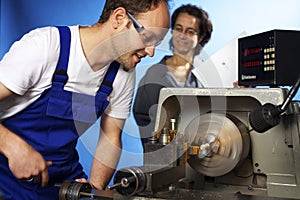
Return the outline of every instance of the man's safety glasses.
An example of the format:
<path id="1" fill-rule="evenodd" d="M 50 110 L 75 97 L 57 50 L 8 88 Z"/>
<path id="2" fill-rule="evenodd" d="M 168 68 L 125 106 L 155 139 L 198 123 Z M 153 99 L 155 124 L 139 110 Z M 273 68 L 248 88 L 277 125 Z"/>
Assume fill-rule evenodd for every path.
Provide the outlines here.
<path id="1" fill-rule="evenodd" d="M 157 37 L 152 31 L 146 30 L 144 26 L 140 23 L 128 12 L 127 13 L 128 16 L 132 22 L 135 29 L 138 33 L 141 39 L 145 46 L 158 46 L 161 42 L 161 40 L 157 38 Z"/>

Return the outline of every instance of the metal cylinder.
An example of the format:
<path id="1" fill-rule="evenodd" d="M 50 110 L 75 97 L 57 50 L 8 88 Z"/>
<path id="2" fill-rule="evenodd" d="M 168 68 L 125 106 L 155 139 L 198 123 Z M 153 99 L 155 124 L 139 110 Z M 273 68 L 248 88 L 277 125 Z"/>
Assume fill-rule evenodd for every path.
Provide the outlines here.
<path id="1" fill-rule="evenodd" d="M 169 132 L 167 128 L 163 128 L 161 134 L 159 138 L 159 143 L 163 145 L 166 145 L 170 143 L 171 138 Z"/>
<path id="2" fill-rule="evenodd" d="M 143 191 L 145 189 L 146 185 L 146 177 L 142 170 L 138 167 L 131 167 L 129 168 L 123 168 L 117 171 L 114 177 L 114 184 L 118 184 L 120 186 L 115 189 L 119 192 L 119 193 L 123 195 L 127 195 L 131 196 Z"/>
<path id="3" fill-rule="evenodd" d="M 66 180 L 61 186 L 59 192 L 59 200 L 79 200 L 81 196 L 81 193 L 91 193 L 92 189 L 92 186 L 88 183 L 82 183 L 71 180 Z"/>

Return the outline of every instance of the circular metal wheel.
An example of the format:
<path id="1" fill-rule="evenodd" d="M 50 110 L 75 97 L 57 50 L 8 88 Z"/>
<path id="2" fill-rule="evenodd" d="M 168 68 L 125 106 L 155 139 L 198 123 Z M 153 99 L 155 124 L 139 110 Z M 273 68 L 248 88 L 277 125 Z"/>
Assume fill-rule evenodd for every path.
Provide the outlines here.
<path id="1" fill-rule="evenodd" d="M 196 171 L 201 174 L 213 177 L 221 176 L 229 172 L 235 168 L 239 162 L 243 160 L 248 155 L 250 146 L 250 139 L 244 124 L 232 116 L 230 116 L 230 120 L 227 115 L 216 113 L 210 113 L 201 115 L 193 119 L 188 125 L 185 130 L 185 134 L 189 136 L 192 144 L 200 147 L 198 155 L 190 157 L 188 161 L 191 167 Z"/>
<path id="2" fill-rule="evenodd" d="M 71 180 L 68 180 L 64 182 L 60 188 L 59 193 L 59 200 L 79 200 L 80 198 L 80 193 L 82 192 L 87 193 L 91 193 L 92 189 L 92 186 L 88 183 L 82 183 Z"/>
<path id="3" fill-rule="evenodd" d="M 121 185 L 115 189 L 119 192 L 119 193 L 125 195 L 130 195 L 128 196 L 134 195 L 142 191 L 143 191 L 146 186 L 146 179 L 145 175 L 141 169 L 137 167 L 132 167 L 128 168 L 123 168 L 117 171 L 114 178 L 114 184 L 119 183 L 121 183 Z"/>

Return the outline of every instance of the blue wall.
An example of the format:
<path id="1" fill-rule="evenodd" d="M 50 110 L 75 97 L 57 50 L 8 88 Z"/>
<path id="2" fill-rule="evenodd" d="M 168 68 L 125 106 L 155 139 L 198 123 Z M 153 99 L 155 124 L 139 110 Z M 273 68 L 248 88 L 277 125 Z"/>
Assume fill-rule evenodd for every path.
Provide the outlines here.
<path id="1" fill-rule="evenodd" d="M 53 0 L 49 1 L 45 0 L 0 0 L 1 2 L 0 41 L 0 58 L 2 58 L 3 54 L 7 51 L 13 42 L 21 37 L 25 33 L 34 28 L 42 26 L 53 25 L 61 25 L 84 24 L 92 24 L 97 21 L 104 5 L 104 1 L 100 0 L 87 0 L 89 1 L 81 0 Z"/>
<path id="2" fill-rule="evenodd" d="M 182 4 L 191 3 L 198 4 L 209 13 L 214 26 L 214 30 L 211 41 L 206 45 L 205 50 L 208 56 L 212 55 L 241 33 L 245 32 L 249 34 L 259 33 L 265 31 L 273 29 L 285 29 L 300 30 L 300 0 L 254 0 L 250 1 L 246 0 L 192 0 L 175 0 L 172 4 L 171 11 Z M 21 0 L 0 0 L 0 7 L 1 11 L 0 20 L 0 59 L 7 52 L 12 43 L 20 38 L 23 34 L 36 27 L 51 25 L 62 25 L 85 24 L 90 25 L 94 23 L 98 20 L 104 4 L 104 0 Z M 124 129 L 123 138 L 123 150 L 120 162 L 118 167 L 137 165 L 142 165 L 142 150 L 138 134 L 138 129 L 132 116 L 127 121 Z M 81 137 L 77 148 L 78 148 L 85 171 L 89 174 L 90 164 L 95 146 L 97 141 L 99 129 L 97 124 L 89 129 L 87 133 Z M 144 60 L 137 68 L 137 83 L 150 65 L 157 62 L 164 54 L 170 53 L 167 46 L 167 42 L 170 35 L 168 35 L 165 42 L 156 50 L 156 54 L 154 58 Z"/>

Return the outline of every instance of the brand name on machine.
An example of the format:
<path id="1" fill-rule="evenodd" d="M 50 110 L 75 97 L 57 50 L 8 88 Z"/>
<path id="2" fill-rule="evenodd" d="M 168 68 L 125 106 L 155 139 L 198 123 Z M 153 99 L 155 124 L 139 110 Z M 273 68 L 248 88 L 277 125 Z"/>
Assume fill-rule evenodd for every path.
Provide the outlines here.
<path id="1" fill-rule="evenodd" d="M 241 79 L 242 77 L 242 80 L 251 80 L 256 79 L 256 75 L 242 75 Z"/>

